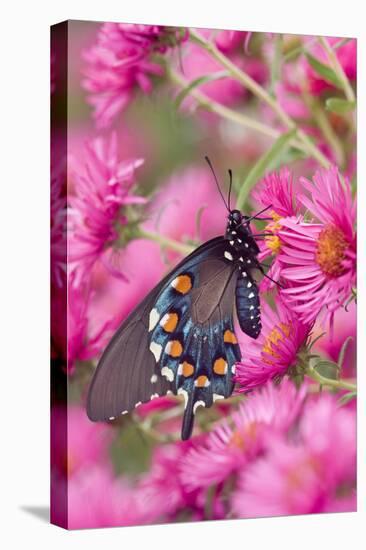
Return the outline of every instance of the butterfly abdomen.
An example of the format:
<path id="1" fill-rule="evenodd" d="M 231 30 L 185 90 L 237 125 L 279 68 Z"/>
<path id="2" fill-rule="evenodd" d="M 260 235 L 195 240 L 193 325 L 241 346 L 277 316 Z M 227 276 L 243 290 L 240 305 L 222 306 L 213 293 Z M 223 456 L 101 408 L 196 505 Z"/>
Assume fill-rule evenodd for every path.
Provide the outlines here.
<path id="1" fill-rule="evenodd" d="M 261 331 L 260 309 L 260 305 L 258 289 L 256 284 L 248 273 L 243 273 L 238 278 L 236 288 L 236 307 L 238 319 L 241 330 L 253 338 L 257 338 Z"/>

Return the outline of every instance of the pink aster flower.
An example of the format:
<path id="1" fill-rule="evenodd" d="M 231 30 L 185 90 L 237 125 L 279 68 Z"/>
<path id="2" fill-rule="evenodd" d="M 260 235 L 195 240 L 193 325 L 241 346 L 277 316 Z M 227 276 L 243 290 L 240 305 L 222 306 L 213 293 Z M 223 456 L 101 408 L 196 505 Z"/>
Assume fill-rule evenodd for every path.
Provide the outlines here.
<path id="1" fill-rule="evenodd" d="M 238 392 L 246 392 L 264 384 L 269 380 L 282 377 L 288 373 L 292 367 L 296 365 L 298 353 L 306 343 L 313 325 L 301 322 L 294 311 L 286 306 L 279 296 L 276 302 L 276 312 L 267 303 L 263 303 L 261 318 L 263 328 L 259 337 L 255 340 L 243 335 L 240 343 L 243 348 L 242 360 L 236 366 L 236 380 L 239 385 Z"/>
<path id="2" fill-rule="evenodd" d="M 139 159 L 119 162 L 116 134 L 112 133 L 110 138 L 97 138 L 85 144 L 85 155 L 81 162 L 72 157 L 70 170 L 71 186 L 69 216 L 70 223 L 69 232 L 69 260 L 72 272 L 77 272 L 75 284 L 79 284 L 83 277 L 87 274 L 98 259 L 103 260 L 112 271 L 112 266 L 110 257 L 111 247 L 118 237 L 118 228 L 126 224 L 127 220 L 123 207 L 132 204 L 137 204 L 145 202 L 144 198 L 136 196 L 131 193 L 132 188 L 135 183 L 135 169 L 141 165 L 143 161 Z"/>
<path id="3" fill-rule="evenodd" d="M 233 509 L 236 517 L 254 517 L 328 512 L 339 510 L 353 512 L 356 508 L 355 481 L 356 477 L 356 433 L 355 412 L 350 409 L 338 407 L 336 397 L 329 394 L 320 394 L 313 400 L 308 401 L 295 436 L 286 438 L 269 437 L 266 454 L 248 466 L 240 476 L 237 489 L 233 498 Z"/>
<path id="4" fill-rule="evenodd" d="M 266 215 L 274 219 L 265 226 L 265 231 L 273 234 L 266 236 L 260 244 L 260 253 L 258 257 L 259 262 L 270 256 L 274 256 L 268 274 L 274 281 L 278 281 L 280 277 L 280 266 L 277 260 L 277 256 L 281 247 L 281 242 L 279 236 L 279 231 L 282 226 L 281 220 L 287 218 L 296 218 L 299 214 L 299 210 L 295 196 L 294 184 L 292 176 L 287 167 L 283 167 L 279 172 L 273 172 L 267 175 L 256 187 L 252 194 L 253 197 L 260 206 L 260 209 L 270 207 Z M 268 278 L 264 278 L 261 282 L 261 290 L 267 290 L 275 285 Z"/>
<path id="5" fill-rule="evenodd" d="M 133 24 L 111 23 L 105 23 L 100 28 L 97 39 L 97 43 L 83 54 L 87 63 L 84 74 L 83 86 L 89 94 L 88 100 L 94 109 L 94 116 L 99 127 L 105 127 L 109 125 L 119 112 L 123 110 L 132 99 L 136 89 L 140 89 L 145 93 L 150 93 L 152 89 L 151 77 L 162 76 L 164 71 L 162 65 L 153 60 L 153 53 L 164 53 L 167 49 L 180 43 L 186 36 L 186 32 L 180 29 L 161 26 Z"/>
<path id="6" fill-rule="evenodd" d="M 283 228 L 278 233 L 283 244 L 278 259 L 282 265 L 281 276 L 290 282 L 291 287 L 283 290 L 283 294 L 293 310 L 306 322 L 313 320 L 322 309 L 326 308 L 326 316 L 331 319 L 334 312 L 349 298 L 356 279 L 356 236 L 355 231 L 356 207 L 352 197 L 350 183 L 345 177 L 342 181 L 336 166 L 326 170 L 322 169 L 315 174 L 312 182 L 302 178 L 301 182 L 304 189 L 310 196 L 301 193 L 299 200 L 320 223 L 301 223 L 288 219 L 282 221 Z"/>
<path id="7" fill-rule="evenodd" d="M 305 385 L 298 392 L 292 382 L 284 380 L 281 385 L 276 387 L 273 383 L 269 383 L 261 390 L 249 396 L 232 415 L 209 434 L 202 444 L 196 444 L 181 461 L 181 477 L 184 484 L 189 490 L 200 489 L 205 489 L 210 486 L 224 482 L 231 474 L 238 472 L 255 458 L 265 449 L 267 433 L 282 433 L 287 431 L 300 412 L 306 394 Z"/>

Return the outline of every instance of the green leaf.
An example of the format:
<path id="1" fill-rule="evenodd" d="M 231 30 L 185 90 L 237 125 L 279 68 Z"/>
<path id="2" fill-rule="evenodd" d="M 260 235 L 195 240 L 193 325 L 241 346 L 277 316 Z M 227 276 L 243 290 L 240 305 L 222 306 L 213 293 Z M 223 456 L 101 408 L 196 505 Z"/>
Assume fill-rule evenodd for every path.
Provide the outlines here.
<path id="1" fill-rule="evenodd" d="M 325 105 L 327 110 L 341 115 L 349 112 L 354 110 L 356 106 L 356 102 L 352 101 L 349 101 L 345 99 L 335 97 L 327 98 Z"/>
<path id="2" fill-rule="evenodd" d="M 331 361 L 324 360 L 320 360 L 314 367 L 314 368 L 318 374 L 325 378 L 332 380 L 338 380 L 339 378 L 339 370 L 340 372 L 339 366 L 335 363 Z"/>
<path id="3" fill-rule="evenodd" d="M 192 90 L 206 83 L 226 78 L 230 75 L 228 71 L 221 71 L 216 73 L 212 73 L 212 74 L 200 77 L 192 81 L 184 88 L 180 92 L 175 99 L 175 107 L 178 109 L 182 103 L 186 96 L 190 94 Z"/>
<path id="4" fill-rule="evenodd" d="M 338 359 L 338 363 L 340 370 L 343 366 L 345 354 L 347 350 L 348 346 L 353 339 L 353 338 L 354 337 L 350 336 L 348 337 L 347 337 L 343 344 L 339 353 Z"/>
<path id="5" fill-rule="evenodd" d="M 343 87 L 342 83 L 337 75 L 333 69 L 327 65 L 321 62 L 310 54 L 306 53 L 307 60 L 311 66 L 323 79 L 332 84 L 338 88 L 342 89 Z"/>
<path id="6" fill-rule="evenodd" d="M 113 442 L 110 448 L 111 457 L 114 468 L 117 475 L 124 474 L 133 476 L 146 471 L 149 467 L 154 441 L 150 436 L 143 434 L 133 421 L 126 418 L 122 427 L 118 432 L 118 435 Z"/>
<path id="7" fill-rule="evenodd" d="M 240 189 L 237 202 L 237 208 L 242 210 L 246 199 L 253 186 L 264 176 L 265 172 L 272 167 L 287 148 L 294 137 L 296 133 L 296 127 L 290 131 L 280 136 L 272 146 L 257 162 L 250 171 Z"/>
<path id="8" fill-rule="evenodd" d="M 338 401 L 338 404 L 341 405 L 341 406 L 346 404 L 354 398 L 358 397 L 357 396 L 357 392 L 356 391 L 352 391 L 343 395 Z"/>

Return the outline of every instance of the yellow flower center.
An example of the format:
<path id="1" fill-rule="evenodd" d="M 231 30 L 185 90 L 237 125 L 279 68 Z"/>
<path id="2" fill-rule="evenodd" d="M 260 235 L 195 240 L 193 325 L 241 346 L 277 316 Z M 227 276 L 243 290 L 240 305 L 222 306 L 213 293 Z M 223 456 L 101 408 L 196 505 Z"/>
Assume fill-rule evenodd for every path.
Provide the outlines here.
<path id="1" fill-rule="evenodd" d="M 265 241 L 267 246 L 272 252 L 274 254 L 278 254 L 281 247 L 281 243 L 280 238 L 276 235 L 270 235 L 265 237 Z M 272 210 L 270 214 L 274 221 L 267 224 L 266 230 L 270 231 L 274 233 L 281 229 L 281 224 L 278 222 L 281 220 L 281 216 Z"/>
<path id="2" fill-rule="evenodd" d="M 318 238 L 316 254 L 316 260 L 323 272 L 330 277 L 336 277 L 341 275 L 345 269 L 342 263 L 345 257 L 345 251 L 347 247 L 347 243 L 341 230 L 334 226 L 326 226 L 320 233 Z"/>
<path id="3" fill-rule="evenodd" d="M 267 337 L 262 350 L 263 352 L 272 356 L 277 359 L 281 357 L 280 356 L 275 348 L 281 340 L 282 342 L 285 336 L 288 337 L 291 332 L 291 326 L 284 323 L 280 323 L 279 326 L 274 327 Z M 266 359 L 267 362 L 270 362 L 270 360 Z"/>

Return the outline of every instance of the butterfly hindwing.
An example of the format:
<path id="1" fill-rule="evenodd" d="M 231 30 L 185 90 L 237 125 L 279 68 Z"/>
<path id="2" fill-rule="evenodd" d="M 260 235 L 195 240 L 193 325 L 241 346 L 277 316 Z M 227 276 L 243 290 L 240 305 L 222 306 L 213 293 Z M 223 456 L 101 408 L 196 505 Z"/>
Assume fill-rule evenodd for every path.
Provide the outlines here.
<path id="1" fill-rule="evenodd" d="M 233 388 L 233 370 L 235 362 L 240 358 L 240 350 L 233 330 L 233 307 L 237 274 L 236 267 L 224 258 L 225 244 L 220 242 L 220 246 L 215 247 L 197 261 L 187 261 L 180 270 L 176 271 L 160 293 L 150 314 L 150 329 L 151 335 L 150 348 L 154 355 L 162 375 L 172 384 L 173 392 L 184 396 L 185 402 L 185 410 L 181 437 L 186 440 L 192 432 L 194 415 L 199 406 L 210 407 L 215 400 L 231 395 Z"/>
<path id="2" fill-rule="evenodd" d="M 164 395 L 170 390 L 176 393 L 178 388 L 166 377 L 161 375 L 162 367 L 156 360 L 156 347 L 154 352 L 151 325 L 154 321 L 154 311 L 161 295 L 167 290 L 172 290 L 173 294 L 166 293 L 165 299 L 168 308 L 181 293 L 182 303 L 178 300 L 176 304 L 182 314 L 181 323 L 183 334 L 191 334 L 190 318 L 191 320 L 189 292 L 186 296 L 170 286 L 173 280 L 188 269 L 192 274 L 194 282 L 195 272 L 204 259 L 211 257 L 215 258 L 221 256 L 225 238 L 217 237 L 201 246 L 185 259 L 152 290 L 149 294 L 121 325 L 105 350 L 99 362 L 90 387 L 87 402 L 87 413 L 91 420 L 105 420 L 116 417 L 125 412 L 133 409 L 137 403 L 150 401 L 151 396 Z"/>

